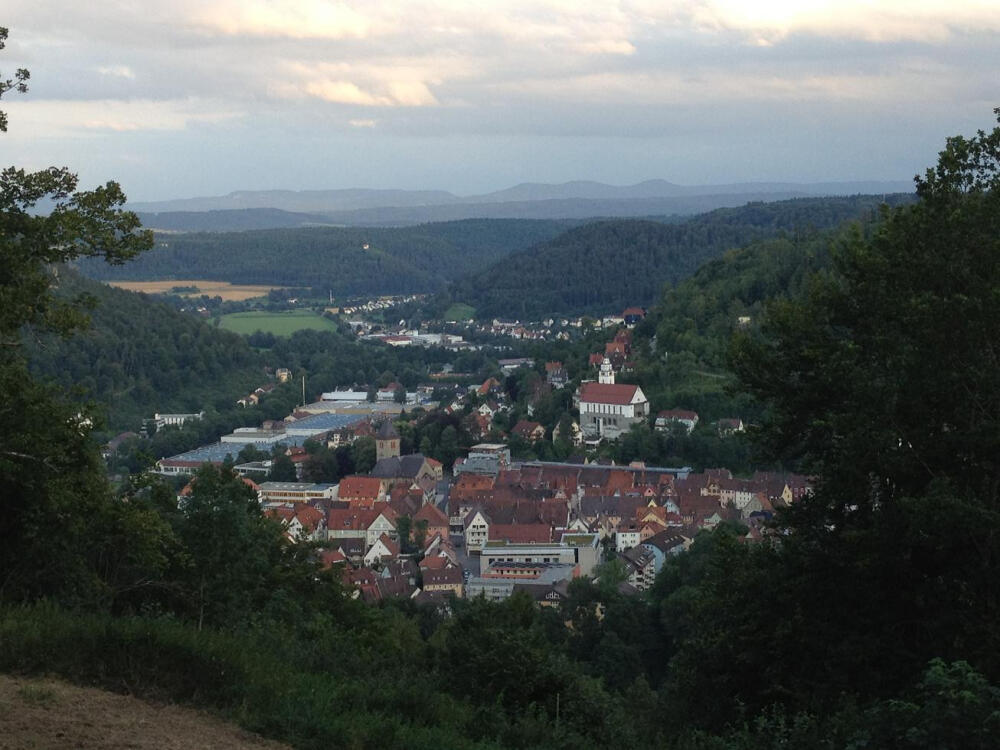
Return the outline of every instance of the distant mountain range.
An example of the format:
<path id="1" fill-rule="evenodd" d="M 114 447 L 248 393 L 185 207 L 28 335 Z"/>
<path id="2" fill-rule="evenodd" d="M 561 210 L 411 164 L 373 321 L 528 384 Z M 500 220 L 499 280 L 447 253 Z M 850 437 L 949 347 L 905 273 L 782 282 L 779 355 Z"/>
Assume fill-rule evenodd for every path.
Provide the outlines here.
<path id="1" fill-rule="evenodd" d="M 803 197 L 912 192 L 912 184 L 904 181 L 801 183 L 743 183 L 699 186 L 682 186 L 662 180 L 651 180 L 627 186 L 615 186 L 587 180 L 558 184 L 524 183 L 504 190 L 464 197 L 444 191 L 422 191 L 359 189 L 294 191 L 238 191 L 226 195 L 129 204 L 129 208 L 138 212 L 147 226 L 166 231 L 225 231 L 332 224 L 360 226 L 399 226 L 476 218 L 572 219 L 687 215 L 759 201 L 772 201 Z"/>

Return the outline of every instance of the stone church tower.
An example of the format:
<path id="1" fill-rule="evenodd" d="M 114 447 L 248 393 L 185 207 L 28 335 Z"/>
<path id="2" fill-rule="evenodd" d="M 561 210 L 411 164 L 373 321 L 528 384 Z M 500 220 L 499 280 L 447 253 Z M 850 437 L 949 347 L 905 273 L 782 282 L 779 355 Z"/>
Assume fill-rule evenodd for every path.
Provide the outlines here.
<path id="1" fill-rule="evenodd" d="M 400 437 L 393 424 L 391 418 L 387 418 L 380 425 L 376 433 L 376 459 L 380 460 L 384 458 L 400 457 Z"/>

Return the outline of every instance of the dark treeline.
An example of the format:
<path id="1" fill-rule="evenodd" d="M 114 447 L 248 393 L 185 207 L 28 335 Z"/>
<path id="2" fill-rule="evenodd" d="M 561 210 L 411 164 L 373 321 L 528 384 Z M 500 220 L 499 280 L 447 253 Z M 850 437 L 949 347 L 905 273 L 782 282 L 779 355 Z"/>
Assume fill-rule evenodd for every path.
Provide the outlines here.
<path id="1" fill-rule="evenodd" d="M 629 305 L 647 306 L 658 299 L 664 284 L 673 284 L 691 275 L 699 266 L 727 250 L 782 233 L 794 238 L 871 214 L 885 199 L 880 196 L 856 196 L 852 197 L 801 199 L 772 203 L 754 203 L 740 208 L 720 209 L 681 222 L 665 223 L 635 220 L 603 221 L 573 229 L 539 246 L 512 255 L 490 267 L 454 282 L 436 303 L 443 308 L 453 301 L 472 305 L 480 318 L 496 317 L 538 319 L 546 315 L 619 312 Z M 913 201 L 909 195 L 888 196 L 893 204 Z"/>
<path id="2" fill-rule="evenodd" d="M 154 250 L 116 268 L 84 260 L 80 267 L 85 274 L 98 279 L 167 279 L 179 277 L 216 280 L 247 284 L 263 284 L 329 290 L 337 295 L 414 293 L 440 290 L 448 281 L 480 269 L 513 252 L 552 238 L 564 230 L 567 224 L 557 221 L 513 220 L 470 220 L 399 228 L 359 228 L 327 227 L 263 230 L 229 233 L 170 234 L 158 236 Z"/>

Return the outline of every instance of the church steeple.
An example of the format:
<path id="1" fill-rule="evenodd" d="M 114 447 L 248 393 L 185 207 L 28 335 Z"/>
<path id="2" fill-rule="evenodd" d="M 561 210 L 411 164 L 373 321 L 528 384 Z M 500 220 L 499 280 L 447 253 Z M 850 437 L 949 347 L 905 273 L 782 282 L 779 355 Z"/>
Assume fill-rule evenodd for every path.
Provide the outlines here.
<path id="1" fill-rule="evenodd" d="M 599 375 L 599 383 L 604 384 L 615 384 L 615 377 L 612 365 L 609 359 L 605 356 L 600 366 Z"/>
<path id="2" fill-rule="evenodd" d="M 393 424 L 391 418 L 387 418 L 380 425 L 376 434 L 376 459 L 380 460 L 383 458 L 400 457 L 400 437 Z"/>

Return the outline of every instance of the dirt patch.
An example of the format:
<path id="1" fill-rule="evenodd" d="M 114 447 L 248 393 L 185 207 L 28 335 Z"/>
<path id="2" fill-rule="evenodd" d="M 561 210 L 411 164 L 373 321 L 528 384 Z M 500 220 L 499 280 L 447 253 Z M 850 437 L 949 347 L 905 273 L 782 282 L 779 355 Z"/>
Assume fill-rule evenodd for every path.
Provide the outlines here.
<path id="1" fill-rule="evenodd" d="M 266 296 L 269 291 L 278 287 L 263 285 L 240 285 L 227 282 L 203 280 L 161 280 L 159 281 L 108 281 L 109 285 L 128 290 L 151 294 L 168 293 L 175 288 L 196 287 L 198 292 L 183 292 L 180 296 L 197 296 L 206 295 L 210 297 L 219 297 L 227 301 L 240 301 L 256 297 Z"/>
<path id="2" fill-rule="evenodd" d="M 87 750 L 186 750 L 190 748 L 225 750 L 248 748 L 263 750 L 289 750 L 289 746 L 266 740 L 205 713 L 172 705 L 158 705 L 92 688 L 81 688 L 50 679 L 29 679 L 0 675 L 0 750 L 56 750 L 81 748 Z"/>

